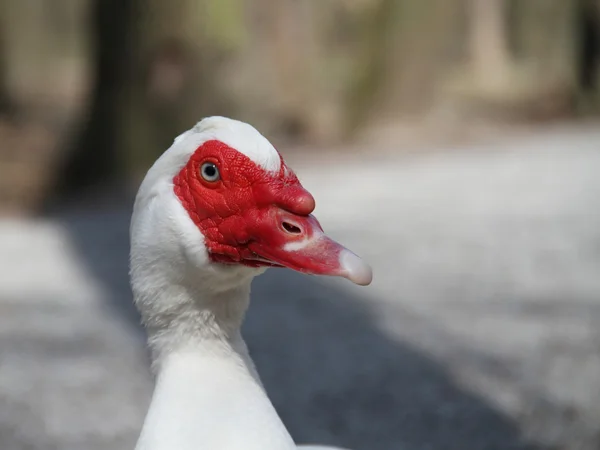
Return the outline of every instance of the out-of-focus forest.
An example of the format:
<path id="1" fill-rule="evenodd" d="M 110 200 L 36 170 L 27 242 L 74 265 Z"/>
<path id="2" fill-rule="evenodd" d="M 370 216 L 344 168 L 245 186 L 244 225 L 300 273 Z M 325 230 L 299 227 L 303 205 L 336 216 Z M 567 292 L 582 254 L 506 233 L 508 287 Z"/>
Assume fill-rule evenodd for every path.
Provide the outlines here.
<path id="1" fill-rule="evenodd" d="M 478 124 L 526 125 L 592 116 L 600 110 L 598 63 L 600 43 L 600 3 L 596 0 L 317 0 L 170 0 L 0 0 L 0 208 L 4 211 L 36 211 L 51 198 L 112 180 L 138 179 L 157 155 L 169 146 L 175 136 L 206 115 L 230 115 L 250 122 L 277 142 L 334 145 L 358 139 L 371 130 L 404 130 L 457 139 Z"/>

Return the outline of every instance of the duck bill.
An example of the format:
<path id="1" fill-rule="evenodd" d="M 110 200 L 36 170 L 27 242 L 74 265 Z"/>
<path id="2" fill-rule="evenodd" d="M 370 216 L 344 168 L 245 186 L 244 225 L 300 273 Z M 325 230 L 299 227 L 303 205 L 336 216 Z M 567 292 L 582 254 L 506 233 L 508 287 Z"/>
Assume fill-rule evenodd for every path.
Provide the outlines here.
<path id="1" fill-rule="evenodd" d="M 278 265 L 308 274 L 344 277 L 356 284 L 365 286 L 372 282 L 372 269 L 365 261 L 345 247 L 325 235 L 317 220 L 311 215 L 294 217 L 278 217 L 278 224 L 284 224 L 277 233 L 271 233 L 263 239 L 257 239 L 249 245 L 249 249 L 260 257 Z"/>

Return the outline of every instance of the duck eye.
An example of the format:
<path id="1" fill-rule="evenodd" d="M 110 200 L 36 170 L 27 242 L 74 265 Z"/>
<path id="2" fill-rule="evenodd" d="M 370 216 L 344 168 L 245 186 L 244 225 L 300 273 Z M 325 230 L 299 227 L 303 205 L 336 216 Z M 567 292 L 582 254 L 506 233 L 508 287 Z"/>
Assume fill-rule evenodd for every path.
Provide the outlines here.
<path id="1" fill-rule="evenodd" d="M 200 173 L 203 179 L 209 182 L 215 182 L 220 179 L 220 175 L 219 171 L 217 167 L 214 163 L 210 162 L 206 162 L 201 165 Z"/>

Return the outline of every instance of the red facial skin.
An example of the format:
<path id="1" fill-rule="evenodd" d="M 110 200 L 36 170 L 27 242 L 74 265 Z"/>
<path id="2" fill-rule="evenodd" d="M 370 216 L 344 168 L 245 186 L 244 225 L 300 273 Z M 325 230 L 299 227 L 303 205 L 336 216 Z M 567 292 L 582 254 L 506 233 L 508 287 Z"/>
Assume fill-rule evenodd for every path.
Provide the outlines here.
<path id="1" fill-rule="evenodd" d="M 231 264 L 240 264 L 251 267 L 287 267 L 304 273 L 344 277 L 359 285 L 368 285 L 372 280 L 372 269 L 357 256 L 325 235 L 318 221 L 311 214 L 315 207 L 314 197 L 302 187 L 295 174 L 287 167 L 280 155 L 281 165 L 278 173 L 267 172 L 241 153 L 219 141 L 211 140 L 201 145 L 173 180 L 175 194 L 205 238 L 205 244 L 210 258 L 214 263 Z M 213 182 L 207 181 L 201 174 L 201 166 L 207 162 L 216 164 L 221 178 Z"/>
<path id="2" fill-rule="evenodd" d="M 280 171 L 274 174 L 267 172 L 243 154 L 217 140 L 210 140 L 201 145 L 190 158 L 188 162 L 174 178 L 174 191 L 193 221 L 205 237 L 205 244 L 212 261 L 229 264 L 241 264 L 252 267 L 291 266 L 277 261 L 265 253 L 281 252 L 285 244 L 309 238 L 316 232 L 323 231 L 316 219 L 310 215 L 315 207 L 314 197 L 303 188 L 295 174 L 287 167 L 282 158 Z M 200 172 L 204 162 L 212 162 L 219 168 L 220 179 L 214 182 L 205 181 Z M 297 229 L 284 229 L 283 221 L 293 226 Z M 297 270 L 310 271 L 308 267 L 291 267 Z"/>

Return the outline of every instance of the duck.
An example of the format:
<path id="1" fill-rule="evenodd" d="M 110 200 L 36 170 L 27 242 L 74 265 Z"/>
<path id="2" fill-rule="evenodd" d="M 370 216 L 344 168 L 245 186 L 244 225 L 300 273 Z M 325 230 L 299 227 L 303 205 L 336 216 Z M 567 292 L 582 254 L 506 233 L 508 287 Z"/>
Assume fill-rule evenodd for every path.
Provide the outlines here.
<path id="1" fill-rule="evenodd" d="M 272 144 L 254 127 L 244 122 L 220 116 L 206 117 L 176 138 L 171 146 L 158 158 L 145 175 L 135 198 L 130 225 L 130 282 L 134 301 L 145 329 L 155 384 L 135 450 L 336 450 L 332 447 L 296 444 L 269 399 L 240 331 L 249 304 L 252 279 L 271 268 L 288 268 L 305 274 L 346 278 L 357 285 L 366 286 L 372 282 L 372 269 L 363 259 L 327 235 L 314 215 L 315 200 Z"/>

